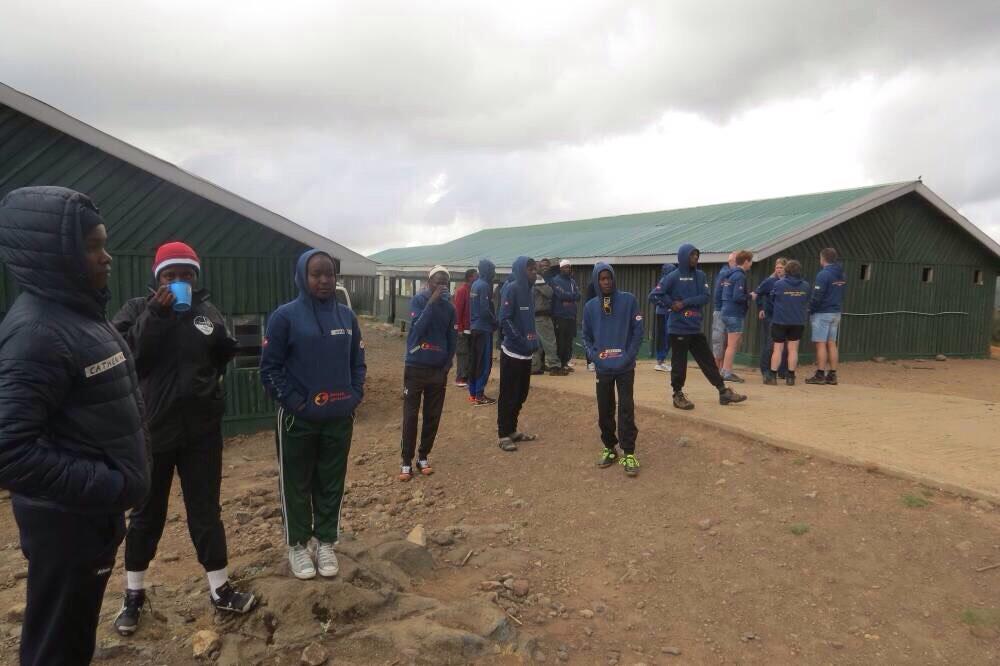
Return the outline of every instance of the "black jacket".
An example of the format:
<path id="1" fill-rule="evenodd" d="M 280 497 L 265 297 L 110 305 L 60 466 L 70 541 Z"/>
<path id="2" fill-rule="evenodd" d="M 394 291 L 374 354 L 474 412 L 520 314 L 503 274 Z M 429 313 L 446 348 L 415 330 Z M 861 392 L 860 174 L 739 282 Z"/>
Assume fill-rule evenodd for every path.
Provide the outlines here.
<path id="1" fill-rule="evenodd" d="M 222 381 L 228 363 L 235 354 L 236 340 L 229 335 L 222 315 L 209 300 L 207 291 L 199 290 L 193 294 L 191 309 L 185 313 L 163 312 L 149 306 L 151 296 L 130 299 L 114 317 L 113 324 L 125 338 L 133 353 L 146 407 L 146 417 L 151 434 L 153 452 L 169 450 L 181 445 L 189 438 L 185 435 L 220 428 L 225 405 Z"/>
<path id="2" fill-rule="evenodd" d="M 142 418 L 143 406 L 132 356 L 124 340 L 106 319 L 107 290 L 96 291 L 88 286 L 84 260 L 81 216 L 96 216 L 96 208 L 85 195 L 58 187 L 35 187 L 13 190 L 0 205 L 0 256 L 23 290 L 0 325 L 0 485 L 14 493 L 15 501 L 85 513 L 119 512 L 142 503 L 149 488 L 148 456 Z"/>

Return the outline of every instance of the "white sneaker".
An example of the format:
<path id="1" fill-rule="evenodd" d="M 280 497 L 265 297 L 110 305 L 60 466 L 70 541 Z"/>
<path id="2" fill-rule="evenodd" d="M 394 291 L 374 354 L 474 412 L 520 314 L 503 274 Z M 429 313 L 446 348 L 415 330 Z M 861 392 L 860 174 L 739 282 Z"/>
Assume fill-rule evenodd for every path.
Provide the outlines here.
<path id="1" fill-rule="evenodd" d="M 288 557 L 292 575 L 301 580 L 313 579 L 316 575 L 316 569 L 308 549 L 303 545 L 289 547 L 288 552 Z"/>
<path id="2" fill-rule="evenodd" d="M 665 371 L 668 372 L 672 372 L 672 364 L 669 363 L 665 365 Z"/>
<path id="3" fill-rule="evenodd" d="M 662 363 L 658 363 L 653 368 L 655 371 L 664 372 L 668 371 L 668 367 Z"/>
<path id="4" fill-rule="evenodd" d="M 592 363 L 588 363 L 587 366 L 587 370 L 591 372 L 594 372 L 595 370 L 595 365 Z"/>
<path id="5" fill-rule="evenodd" d="M 317 551 L 317 561 L 319 574 L 324 577 L 335 577 L 339 572 L 339 564 L 334 551 L 334 544 L 320 542 Z"/>

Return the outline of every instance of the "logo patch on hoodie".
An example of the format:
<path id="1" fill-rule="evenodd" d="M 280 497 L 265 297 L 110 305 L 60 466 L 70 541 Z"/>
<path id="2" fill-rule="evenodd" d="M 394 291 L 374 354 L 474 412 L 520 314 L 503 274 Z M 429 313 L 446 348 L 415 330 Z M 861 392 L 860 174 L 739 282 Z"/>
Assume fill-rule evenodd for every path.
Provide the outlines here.
<path id="1" fill-rule="evenodd" d="M 599 358 L 603 360 L 621 357 L 623 354 L 623 350 L 619 349 L 607 349 L 600 352 Z"/>
<path id="2" fill-rule="evenodd" d="M 196 316 L 193 322 L 195 327 L 202 333 L 207 336 L 211 336 L 214 331 L 214 324 L 205 316 Z"/>
<path id="3" fill-rule="evenodd" d="M 343 400 L 352 398 L 351 397 L 350 393 L 344 391 L 332 392 L 327 392 L 323 391 L 316 394 L 313 399 L 314 404 L 321 407 L 331 402 Z"/>
<path id="4" fill-rule="evenodd" d="M 117 366 L 125 362 L 126 359 L 124 353 L 120 352 L 104 360 L 89 366 L 84 369 L 85 377 L 90 378 L 97 375 L 112 369 Z"/>
<path id="5" fill-rule="evenodd" d="M 340 328 L 342 329 L 334 329 L 330 331 L 330 336 L 345 335 L 353 335 L 353 329 L 346 329 Z"/>

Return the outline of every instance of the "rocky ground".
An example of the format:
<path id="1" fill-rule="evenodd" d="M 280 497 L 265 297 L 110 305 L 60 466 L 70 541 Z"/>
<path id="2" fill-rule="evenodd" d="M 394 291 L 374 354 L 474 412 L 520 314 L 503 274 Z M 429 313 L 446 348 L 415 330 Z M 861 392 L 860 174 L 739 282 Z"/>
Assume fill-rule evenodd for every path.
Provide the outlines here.
<path id="1" fill-rule="evenodd" d="M 594 402 L 554 390 L 532 392 L 523 424 L 543 438 L 510 455 L 495 447 L 495 409 L 468 407 L 460 390 L 450 390 L 434 460 L 435 476 L 397 483 L 402 340 L 389 328 L 367 325 L 370 385 L 357 421 L 345 502 L 340 574 L 336 579 L 301 582 L 288 577 L 278 506 L 273 436 L 267 433 L 228 441 L 223 496 L 234 578 L 261 594 L 262 606 L 248 618 L 224 619 L 213 615 L 186 530 L 178 489 L 159 553 L 150 573 L 152 609 L 135 638 L 121 640 L 109 627 L 120 603 L 123 574 L 118 567 L 105 601 L 97 660 L 120 664 L 320 664 L 569 663 L 592 664 L 755 663 L 859 664 L 878 663 L 988 664 L 1000 660 L 1000 568 L 976 571 L 1000 561 L 1000 516 L 990 503 L 967 500 L 876 473 L 787 452 L 651 410 L 639 410 L 641 476 L 628 480 L 618 467 L 600 471 L 594 464 L 599 449 Z M 10 511 L 3 509 L 0 520 L 0 663 L 15 664 L 26 571 Z"/>

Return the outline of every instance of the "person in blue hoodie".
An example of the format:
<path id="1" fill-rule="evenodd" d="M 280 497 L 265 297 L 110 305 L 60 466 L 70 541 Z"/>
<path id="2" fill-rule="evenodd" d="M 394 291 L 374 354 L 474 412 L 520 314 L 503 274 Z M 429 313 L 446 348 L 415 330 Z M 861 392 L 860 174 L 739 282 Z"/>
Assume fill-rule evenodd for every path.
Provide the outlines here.
<path id="1" fill-rule="evenodd" d="M 766 379 L 770 370 L 771 356 L 773 348 L 773 342 L 770 336 L 772 311 L 773 307 L 770 296 L 774 286 L 785 274 L 785 267 L 788 260 L 782 256 L 775 260 L 774 272 L 764 280 L 750 293 L 758 308 L 759 333 L 761 340 L 761 348 L 759 362 L 759 366 L 762 378 Z M 778 374 L 778 378 L 785 379 L 787 370 L 787 346 L 784 351 Z"/>
<path id="2" fill-rule="evenodd" d="M 334 548 L 339 536 L 340 517 L 355 411 L 363 398 L 366 373 L 365 352 L 359 324 L 352 310 L 337 302 L 335 265 L 331 256 L 319 250 L 309 250 L 299 257 L 294 278 L 300 296 L 278 308 L 270 317 L 262 348 L 260 379 L 278 405 L 277 438 L 280 495 L 291 571 L 296 578 L 307 579 L 320 575 L 330 578 L 340 572 Z M 317 542 L 315 564 L 308 544 L 314 537 Z"/>
<path id="3" fill-rule="evenodd" d="M 722 317 L 726 334 L 726 342 L 722 370 L 724 381 L 741 383 L 745 381 L 733 372 L 735 357 L 740 345 L 750 300 L 747 282 L 747 276 L 752 264 L 753 253 L 748 250 L 742 250 L 736 253 L 735 261 L 736 265 L 729 274 L 722 294 L 723 298 Z"/>
<path id="4" fill-rule="evenodd" d="M 434 473 L 428 459 L 435 440 L 444 403 L 448 376 L 457 347 L 456 312 L 448 293 L 450 274 L 443 266 L 436 266 L 430 270 L 426 286 L 411 298 L 410 305 L 410 327 L 407 339 L 404 374 L 404 404 L 401 431 L 401 468 L 399 480 L 404 482 L 412 479 L 414 454 L 417 453 L 416 468 L 424 477 Z M 423 426 L 421 431 L 419 452 L 417 450 L 417 427 L 422 399 L 423 401 Z"/>
<path id="5" fill-rule="evenodd" d="M 728 276 L 735 267 L 736 252 L 731 252 L 728 257 L 727 264 L 721 267 L 716 276 L 713 284 L 712 297 L 713 308 L 711 326 L 711 343 L 713 355 L 715 359 L 717 367 L 721 368 L 724 360 L 724 354 L 726 346 L 726 335 L 725 324 L 722 318 L 723 296 L 723 291 L 728 285 Z"/>
<path id="6" fill-rule="evenodd" d="M 559 263 L 559 272 L 547 279 L 553 290 L 552 309 L 552 317 L 556 335 L 557 351 L 562 368 L 568 371 L 573 371 L 570 362 L 573 355 L 573 346 L 577 328 L 577 315 L 578 303 L 581 299 L 580 290 L 573 276 L 573 268 L 570 260 L 562 259 Z"/>
<path id="7" fill-rule="evenodd" d="M 471 347 L 469 362 L 468 387 L 470 404 L 474 406 L 486 406 L 495 404 L 496 400 L 485 395 L 485 390 L 492 368 L 493 336 L 497 329 L 497 321 L 493 295 L 493 282 L 496 271 L 495 264 L 487 259 L 481 259 L 478 265 L 479 278 L 472 285 L 470 293 Z"/>
<path id="8" fill-rule="evenodd" d="M 810 323 L 812 340 L 816 346 L 817 369 L 815 375 L 804 380 L 808 384 L 837 385 L 837 368 L 839 360 L 838 338 L 846 280 L 841 265 L 837 263 L 838 255 L 834 248 L 824 248 L 820 254 L 821 269 L 817 275 L 809 304 Z"/>
<path id="9" fill-rule="evenodd" d="M 736 393 L 726 386 L 712 355 L 712 351 L 702 330 L 702 307 L 710 301 L 710 294 L 706 276 L 697 266 L 700 253 L 692 244 L 683 244 L 678 251 L 678 269 L 667 276 L 664 285 L 662 298 L 671 305 L 668 327 L 672 352 L 671 384 L 673 389 L 673 404 L 677 409 L 691 410 L 695 406 L 683 393 L 687 371 L 687 356 L 690 351 L 709 382 L 718 389 L 720 405 L 726 405 L 744 401 L 747 397 Z"/>
<path id="10" fill-rule="evenodd" d="M 537 266 L 534 260 L 525 256 L 519 256 L 512 265 L 513 280 L 505 285 L 502 291 L 499 318 L 499 324 L 503 332 L 500 362 L 500 383 L 498 413 L 498 446 L 505 451 L 516 451 L 518 442 L 536 440 L 536 436 L 518 432 L 518 420 L 521 409 L 528 396 L 530 387 L 532 356 L 539 347 L 539 341 L 535 329 L 535 316 L 533 287 L 537 278 Z"/>
<path id="11" fill-rule="evenodd" d="M 801 278 L 801 265 L 798 261 L 792 260 L 786 263 L 784 277 L 776 282 L 770 292 L 770 300 L 772 304 L 772 320 L 770 336 L 773 341 L 773 348 L 769 370 L 764 380 L 765 384 L 773 385 L 777 384 L 776 375 L 782 363 L 783 353 L 787 349 L 787 361 L 786 384 L 790 386 L 795 385 L 795 372 L 798 362 L 798 349 L 806 320 L 810 289 L 809 283 Z"/>
<path id="12" fill-rule="evenodd" d="M 633 395 L 636 361 L 644 333 L 643 318 L 636 298 L 630 293 L 617 290 L 613 268 L 606 263 L 599 262 L 594 266 L 592 279 L 598 295 L 584 305 L 583 341 L 589 357 L 594 359 L 599 425 L 604 446 L 598 463 L 598 467 L 607 468 L 618 459 L 628 476 L 636 476 L 639 471 L 639 464 L 634 454 L 638 431 L 635 421 Z M 619 444 L 624 455 L 619 459 L 617 451 Z M 616 419 L 616 389 L 617 393 L 617 424 Z"/>
<path id="13" fill-rule="evenodd" d="M 653 290 L 648 294 L 648 301 L 655 306 L 654 342 L 656 353 L 656 363 L 654 370 L 668 373 L 671 369 L 671 365 L 664 363 L 670 352 L 669 337 L 667 333 L 667 320 L 670 310 L 670 304 L 663 299 L 663 287 L 666 277 L 677 268 L 675 264 L 666 263 L 661 266 L 661 276 Z"/>

